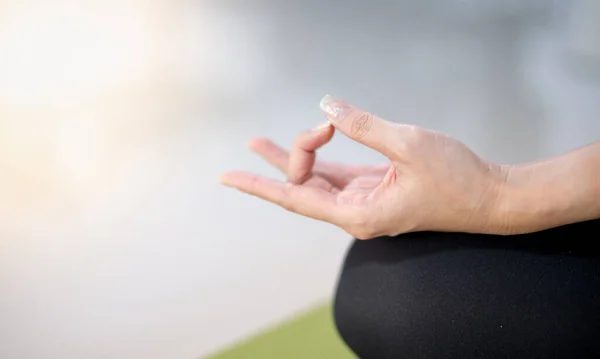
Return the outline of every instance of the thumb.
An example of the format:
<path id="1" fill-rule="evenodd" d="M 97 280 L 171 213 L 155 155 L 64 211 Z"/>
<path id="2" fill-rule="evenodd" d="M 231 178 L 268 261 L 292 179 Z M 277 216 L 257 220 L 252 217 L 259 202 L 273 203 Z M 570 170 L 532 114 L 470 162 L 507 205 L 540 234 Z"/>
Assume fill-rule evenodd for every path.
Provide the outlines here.
<path id="1" fill-rule="evenodd" d="M 397 126 L 393 123 L 383 120 L 344 101 L 335 99 L 327 95 L 320 101 L 320 107 L 325 113 L 330 122 L 342 133 L 348 137 L 364 145 L 373 149 L 391 159 L 395 158 L 395 149 L 398 145 Z"/>

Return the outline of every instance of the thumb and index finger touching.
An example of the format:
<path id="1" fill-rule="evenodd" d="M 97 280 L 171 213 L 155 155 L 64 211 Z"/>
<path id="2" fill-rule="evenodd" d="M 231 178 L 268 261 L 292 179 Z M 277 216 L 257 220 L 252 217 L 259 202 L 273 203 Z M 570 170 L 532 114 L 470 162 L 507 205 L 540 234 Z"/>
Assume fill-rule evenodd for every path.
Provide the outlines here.
<path id="1" fill-rule="evenodd" d="M 348 137 L 379 152 L 389 158 L 394 159 L 398 136 L 396 124 L 386 121 L 344 101 L 336 99 L 327 95 L 320 101 L 320 107 L 326 115 L 328 122 L 312 130 L 302 134 L 297 137 L 292 148 L 288 170 L 288 181 L 299 185 L 309 178 L 316 159 L 315 151 L 331 140 L 334 132 L 331 125 Z"/>
<path id="2" fill-rule="evenodd" d="M 327 96 L 320 102 L 320 107 L 325 113 L 330 123 L 298 137 L 288 162 L 288 175 L 292 174 L 287 184 L 247 172 L 237 171 L 224 174 L 221 178 L 222 183 L 279 205 L 299 214 L 333 223 L 343 223 L 343 214 L 341 209 L 337 207 L 333 194 L 318 188 L 304 186 L 300 185 L 305 176 L 309 176 L 315 160 L 315 151 L 330 140 L 334 132 L 331 125 L 348 137 L 377 151 L 393 160 L 395 156 L 394 144 L 398 139 L 397 128 L 394 124 L 381 119 L 343 101 Z"/>
<path id="3" fill-rule="evenodd" d="M 397 142 L 399 138 L 398 133 L 398 126 L 394 123 L 382 119 L 370 113 L 360 109 L 344 101 L 333 98 L 327 94 L 320 102 L 320 107 L 325 113 L 328 119 L 336 129 L 348 137 L 380 153 L 393 160 L 395 156 Z"/>

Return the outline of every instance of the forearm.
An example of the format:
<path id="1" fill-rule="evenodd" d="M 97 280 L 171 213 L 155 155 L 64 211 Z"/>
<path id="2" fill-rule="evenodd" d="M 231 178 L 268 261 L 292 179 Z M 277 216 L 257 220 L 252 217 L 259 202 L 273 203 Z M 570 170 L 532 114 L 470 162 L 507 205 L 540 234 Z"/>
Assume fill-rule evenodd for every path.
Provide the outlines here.
<path id="1" fill-rule="evenodd" d="M 551 159 L 516 166 L 506 167 L 506 181 L 499 193 L 496 209 L 499 232 L 503 234 L 512 234 L 533 232 L 573 223 L 600 218 L 600 141 L 588 146 Z"/>

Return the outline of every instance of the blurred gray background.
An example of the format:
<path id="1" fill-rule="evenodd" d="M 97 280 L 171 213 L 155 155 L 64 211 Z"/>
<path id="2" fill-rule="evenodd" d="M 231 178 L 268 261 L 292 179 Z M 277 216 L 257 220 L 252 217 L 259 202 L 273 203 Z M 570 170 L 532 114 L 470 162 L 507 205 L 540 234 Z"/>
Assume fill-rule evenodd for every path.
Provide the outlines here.
<path id="1" fill-rule="evenodd" d="M 267 136 L 287 147 L 298 133 L 324 121 L 317 104 L 324 94 L 340 97 L 391 121 L 410 123 L 445 132 L 465 142 L 479 154 L 502 163 L 530 161 L 567 151 L 600 139 L 600 3 L 596 1 L 473 0 L 323 1 L 52 1 L 0 1 L 0 331 L 0 357 L 8 359 L 60 358 L 165 359 L 199 357 L 236 342 L 331 297 L 339 268 L 350 239 L 338 229 L 294 215 L 218 185 L 219 174 L 229 169 L 246 169 L 279 177 L 277 172 L 245 149 L 252 136 Z M 352 163 L 375 163 L 380 156 L 338 135 L 319 155 L 324 158 Z"/>

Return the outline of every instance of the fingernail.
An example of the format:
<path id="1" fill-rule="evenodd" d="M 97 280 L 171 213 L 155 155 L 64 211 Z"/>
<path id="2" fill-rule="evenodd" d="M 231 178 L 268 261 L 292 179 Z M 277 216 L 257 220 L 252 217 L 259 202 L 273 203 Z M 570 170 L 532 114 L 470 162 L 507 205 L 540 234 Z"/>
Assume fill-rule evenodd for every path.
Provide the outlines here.
<path id="1" fill-rule="evenodd" d="M 339 122 L 343 120 L 347 115 L 350 112 L 351 108 L 348 104 L 342 101 L 335 99 L 328 95 L 327 95 L 320 101 L 320 107 L 326 114 L 329 120 L 333 122 Z"/>
<path id="2" fill-rule="evenodd" d="M 325 129 L 331 126 L 331 122 L 330 121 L 326 121 L 326 122 L 321 124 L 314 128 L 313 127 L 313 131 L 317 132 Z"/>

